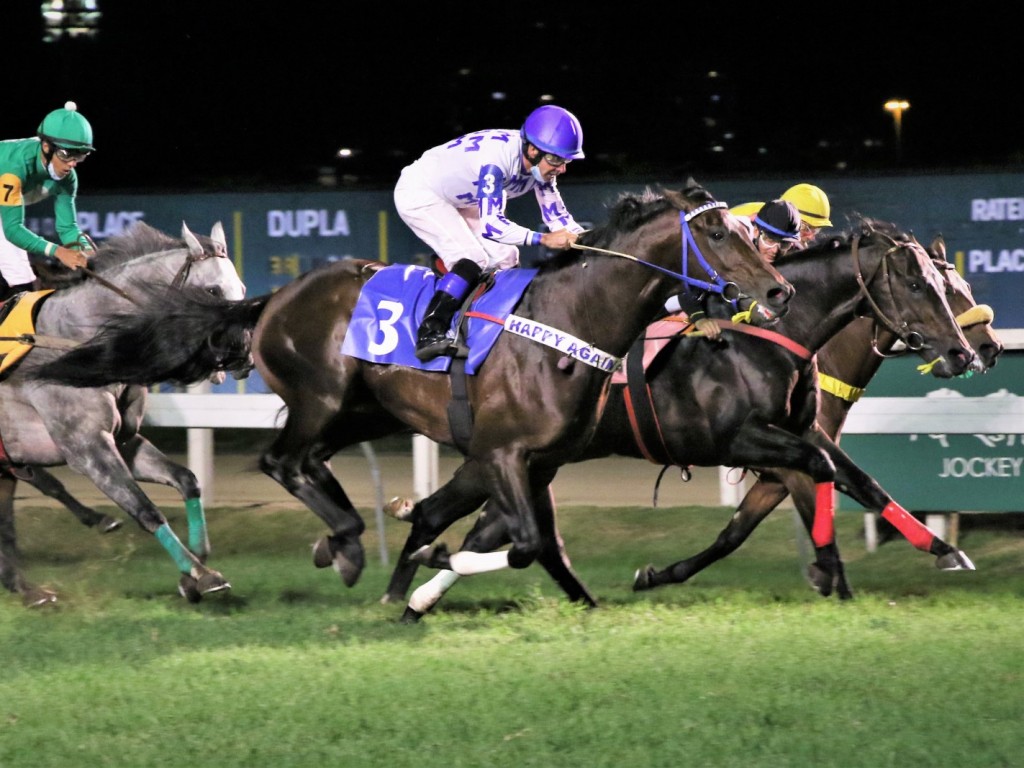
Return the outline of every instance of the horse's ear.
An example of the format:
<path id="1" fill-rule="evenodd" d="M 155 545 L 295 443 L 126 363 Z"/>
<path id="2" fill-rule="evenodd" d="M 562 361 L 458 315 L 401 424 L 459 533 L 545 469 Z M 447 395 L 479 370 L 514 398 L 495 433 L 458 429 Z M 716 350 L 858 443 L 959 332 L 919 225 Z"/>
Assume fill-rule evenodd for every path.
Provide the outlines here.
<path id="1" fill-rule="evenodd" d="M 222 222 L 218 221 L 213 226 L 211 233 L 211 238 L 217 247 L 218 253 L 227 254 L 227 245 L 225 232 Z"/>
<path id="2" fill-rule="evenodd" d="M 936 258 L 946 262 L 947 259 L 947 254 L 943 234 L 937 234 L 933 239 L 929 250 Z"/>
<path id="3" fill-rule="evenodd" d="M 203 249 L 198 239 L 188 228 L 183 220 L 182 227 L 182 237 L 185 241 L 191 255 L 195 258 L 201 258 L 203 254 Z"/>

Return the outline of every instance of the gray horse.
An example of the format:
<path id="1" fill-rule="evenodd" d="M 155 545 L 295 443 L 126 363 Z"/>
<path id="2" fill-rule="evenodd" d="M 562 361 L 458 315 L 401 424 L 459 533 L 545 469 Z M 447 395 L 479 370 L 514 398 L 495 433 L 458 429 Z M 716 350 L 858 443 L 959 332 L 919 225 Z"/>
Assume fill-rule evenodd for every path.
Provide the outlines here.
<path id="1" fill-rule="evenodd" d="M 223 227 L 216 223 L 209 238 L 196 236 L 183 225 L 182 238 L 177 240 L 139 221 L 122 235 L 107 240 L 90 262 L 88 278 L 49 294 L 40 304 L 35 324 L 35 347 L 0 383 L 0 437 L 4 451 L 0 470 L 0 584 L 21 596 L 26 605 L 42 605 L 57 599 L 53 591 L 27 583 L 19 566 L 13 515 L 13 491 L 21 468 L 67 465 L 90 480 L 166 549 L 180 572 L 178 591 L 194 603 L 204 594 L 231 588 L 221 574 L 205 565 L 210 546 L 198 482 L 193 472 L 169 459 L 139 433 L 146 405 L 146 388 L 116 384 L 96 389 L 28 381 L 31 368 L 57 356 L 69 346 L 90 339 L 112 316 L 130 314 L 141 297 L 155 286 L 175 286 L 230 300 L 244 299 L 245 287 L 228 255 Z M 140 481 L 170 485 L 181 493 L 187 511 L 188 537 L 187 547 L 171 529 L 164 515 L 139 486 Z"/>

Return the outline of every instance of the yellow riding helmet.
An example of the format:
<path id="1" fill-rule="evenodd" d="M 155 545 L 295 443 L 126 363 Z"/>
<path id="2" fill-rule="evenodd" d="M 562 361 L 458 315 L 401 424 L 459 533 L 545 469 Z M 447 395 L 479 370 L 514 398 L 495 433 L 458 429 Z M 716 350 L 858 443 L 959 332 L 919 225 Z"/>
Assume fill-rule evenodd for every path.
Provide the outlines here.
<path id="1" fill-rule="evenodd" d="M 802 183 L 793 186 L 784 192 L 781 198 L 793 204 L 797 209 L 802 220 L 811 227 L 819 228 L 832 226 L 830 219 L 830 205 L 828 197 L 819 187 L 806 183 Z"/>
<path id="2" fill-rule="evenodd" d="M 733 215 L 738 216 L 751 217 L 759 212 L 764 204 L 763 202 L 750 202 L 735 206 L 729 209 L 729 212 Z"/>

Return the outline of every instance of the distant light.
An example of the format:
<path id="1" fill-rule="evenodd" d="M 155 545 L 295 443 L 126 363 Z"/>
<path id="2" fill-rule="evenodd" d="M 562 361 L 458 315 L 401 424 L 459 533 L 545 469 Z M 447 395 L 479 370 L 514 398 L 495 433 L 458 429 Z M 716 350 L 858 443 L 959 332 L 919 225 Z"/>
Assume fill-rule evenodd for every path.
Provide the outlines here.
<path id="1" fill-rule="evenodd" d="M 721 153 L 725 151 L 725 149 L 722 145 L 718 144 L 711 146 L 711 151 L 715 153 Z"/>
<path id="2" fill-rule="evenodd" d="M 504 92 L 492 92 L 491 96 L 492 100 L 501 101 L 505 100 L 507 98 L 507 94 Z"/>
<path id="3" fill-rule="evenodd" d="M 717 102 L 721 101 L 721 95 L 716 93 L 710 96 L 710 101 L 714 102 L 718 103 Z"/>
<path id="4" fill-rule="evenodd" d="M 344 147 L 337 150 L 336 155 L 339 158 L 348 158 L 354 156 L 355 152 L 352 148 L 344 148 Z"/>
<path id="5" fill-rule="evenodd" d="M 719 74 L 717 71 L 712 71 L 707 72 L 707 77 L 710 79 L 718 78 Z"/>
<path id="6" fill-rule="evenodd" d="M 540 96 L 540 101 L 545 102 L 549 102 L 553 101 L 555 97 L 553 95 L 549 94 L 544 94 Z"/>
<path id="7" fill-rule="evenodd" d="M 735 134 L 733 132 L 729 131 L 723 134 L 723 138 L 726 140 L 731 140 L 735 138 Z"/>
<path id="8" fill-rule="evenodd" d="M 54 42 L 67 38 L 95 38 L 98 33 L 101 14 L 98 8 L 98 0 L 42 0 L 41 9 L 44 24 L 43 42 Z"/>
<path id="9" fill-rule="evenodd" d="M 910 106 L 909 102 L 905 100 L 894 99 L 888 101 L 884 104 L 884 108 L 889 111 L 898 112 L 908 109 Z"/>
<path id="10" fill-rule="evenodd" d="M 461 76 L 467 76 L 471 74 L 472 74 L 472 70 L 470 68 L 466 67 L 467 68 L 462 68 L 458 70 L 458 74 Z"/>

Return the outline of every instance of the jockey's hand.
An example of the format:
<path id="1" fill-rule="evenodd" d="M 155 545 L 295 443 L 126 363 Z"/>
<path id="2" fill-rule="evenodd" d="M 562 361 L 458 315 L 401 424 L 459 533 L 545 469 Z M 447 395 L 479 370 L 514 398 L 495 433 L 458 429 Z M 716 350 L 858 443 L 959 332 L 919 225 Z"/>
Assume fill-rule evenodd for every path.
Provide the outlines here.
<path id="1" fill-rule="evenodd" d="M 72 270 L 87 266 L 87 258 L 79 249 L 62 246 L 58 246 L 54 256 L 66 267 Z"/>
<path id="2" fill-rule="evenodd" d="M 695 321 L 696 330 L 710 340 L 715 340 L 719 338 L 721 334 L 721 327 L 716 320 L 709 318 L 701 318 Z"/>
<path id="3" fill-rule="evenodd" d="M 541 245 L 552 250 L 563 250 L 568 248 L 577 241 L 578 235 L 566 230 L 559 230 L 553 232 L 543 233 L 541 239 Z"/>

